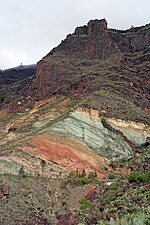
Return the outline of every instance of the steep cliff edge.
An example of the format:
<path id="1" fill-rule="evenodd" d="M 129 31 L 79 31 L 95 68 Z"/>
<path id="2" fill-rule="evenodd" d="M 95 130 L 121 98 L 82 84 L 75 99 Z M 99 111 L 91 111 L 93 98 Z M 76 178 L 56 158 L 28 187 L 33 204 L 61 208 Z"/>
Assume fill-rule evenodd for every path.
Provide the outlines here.
<path id="1" fill-rule="evenodd" d="M 82 59 L 103 59 L 103 60 L 111 56 L 116 54 L 121 60 L 121 54 L 119 49 L 117 45 L 111 38 L 108 33 L 107 25 L 107 21 L 104 19 L 100 20 L 92 20 L 88 22 L 87 26 L 79 27 L 76 28 L 74 33 L 73 34 L 69 34 L 65 40 L 61 42 L 61 44 L 57 47 L 52 50 L 47 56 L 64 53 L 66 55 L 78 57 Z"/>
<path id="2" fill-rule="evenodd" d="M 124 115 L 124 118 L 120 119 L 128 119 L 138 121 L 149 122 L 150 98 L 150 82 L 149 77 L 150 73 L 149 60 L 149 47 L 150 29 L 149 25 L 137 28 L 132 28 L 125 31 L 121 31 L 107 28 L 107 23 L 105 19 L 101 20 L 92 20 L 85 26 L 76 28 L 74 34 L 69 34 L 65 40 L 61 42 L 59 46 L 55 48 L 38 63 L 35 77 L 27 93 L 34 101 L 54 95 L 62 95 L 77 99 L 89 97 L 86 104 L 90 107 L 93 107 L 93 105 L 89 103 L 94 101 L 94 108 L 101 109 L 97 106 L 101 104 L 101 108 L 109 111 L 110 116 L 115 116 L 115 112 L 118 104 L 118 97 L 124 101 L 126 106 L 124 110 L 124 114 L 117 114 L 116 118 Z M 137 112 L 134 116 L 130 116 L 131 112 L 128 108 Z"/>

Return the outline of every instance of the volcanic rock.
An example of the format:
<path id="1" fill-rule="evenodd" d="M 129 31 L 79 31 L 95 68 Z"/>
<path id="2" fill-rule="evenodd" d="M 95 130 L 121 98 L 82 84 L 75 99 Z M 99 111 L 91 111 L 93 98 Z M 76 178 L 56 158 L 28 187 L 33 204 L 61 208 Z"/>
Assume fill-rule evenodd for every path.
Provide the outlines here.
<path id="1" fill-rule="evenodd" d="M 141 109 L 144 113 L 149 114 L 150 106 L 150 84 L 149 77 L 150 73 L 149 60 L 150 50 L 149 46 L 150 38 L 150 29 L 149 25 L 137 28 L 134 28 L 123 31 L 112 29 L 108 29 L 106 20 L 92 20 L 86 25 L 76 28 L 74 33 L 68 35 L 64 41 L 54 49 L 37 64 L 37 70 L 32 83 L 26 95 L 32 96 L 32 99 L 37 100 L 54 95 L 64 95 L 69 97 L 78 99 L 94 94 L 93 98 L 95 99 L 95 108 L 102 104 L 107 109 L 114 112 L 115 105 L 112 105 L 112 101 L 106 97 L 95 95 L 96 92 L 103 89 L 120 95 L 127 100 L 134 103 L 136 108 L 137 107 Z M 90 101 L 86 101 L 90 108 L 91 106 Z"/>

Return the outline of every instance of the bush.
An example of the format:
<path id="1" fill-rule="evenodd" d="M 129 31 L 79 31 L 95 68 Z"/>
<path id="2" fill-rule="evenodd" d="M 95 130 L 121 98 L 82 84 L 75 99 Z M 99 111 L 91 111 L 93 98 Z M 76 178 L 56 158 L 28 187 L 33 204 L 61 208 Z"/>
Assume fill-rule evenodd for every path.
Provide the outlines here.
<path id="1" fill-rule="evenodd" d="M 86 172 L 83 168 L 82 172 L 81 177 L 84 177 L 82 178 L 86 177 Z"/>
<path id="2" fill-rule="evenodd" d="M 88 177 L 89 179 L 93 179 L 97 177 L 97 173 L 95 172 L 89 172 Z"/>
<path id="3" fill-rule="evenodd" d="M 141 175 L 137 172 L 131 172 L 128 178 L 128 181 L 131 183 L 141 181 Z"/>
<path id="4" fill-rule="evenodd" d="M 75 178 L 77 175 L 75 171 L 71 171 L 70 173 L 69 171 L 68 178 Z"/>
<path id="5" fill-rule="evenodd" d="M 80 204 L 80 209 L 84 210 L 92 207 L 92 204 L 90 200 L 88 200 L 84 197 L 82 197 L 79 202 Z"/>
<path id="6" fill-rule="evenodd" d="M 145 182 L 150 182 L 150 171 L 148 172 L 147 172 L 141 176 L 142 181 Z"/>
<path id="7" fill-rule="evenodd" d="M 86 177 L 81 177 L 79 178 L 75 178 L 73 182 L 74 184 L 79 185 L 85 185 L 90 183 L 90 179 L 89 179 Z"/>
<path id="8" fill-rule="evenodd" d="M 128 179 L 130 183 L 142 181 L 143 182 L 150 182 L 150 171 L 148 172 L 147 172 L 141 175 L 137 172 L 131 172 L 128 178 Z"/>
<path id="9" fill-rule="evenodd" d="M 111 217 L 109 222 L 102 220 L 97 222 L 99 223 L 96 225 L 147 225 L 145 224 L 149 225 L 150 223 L 149 224 L 149 219 L 146 214 L 142 213 L 138 214 L 139 215 L 135 214 L 128 214 L 123 217 L 120 219 L 118 218 L 114 219 Z"/>
<path id="10" fill-rule="evenodd" d="M 106 196 L 106 202 L 109 203 L 114 200 L 116 199 L 117 195 L 117 191 L 115 190 L 108 190 Z"/>

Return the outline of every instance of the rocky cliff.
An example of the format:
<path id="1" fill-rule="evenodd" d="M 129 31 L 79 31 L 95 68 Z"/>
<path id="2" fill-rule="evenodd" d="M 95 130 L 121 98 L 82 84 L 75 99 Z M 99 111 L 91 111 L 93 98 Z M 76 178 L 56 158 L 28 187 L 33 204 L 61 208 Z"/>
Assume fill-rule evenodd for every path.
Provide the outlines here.
<path id="1" fill-rule="evenodd" d="M 74 34 L 69 34 L 65 40 L 61 42 L 59 46 L 55 48 L 45 57 L 38 63 L 35 77 L 27 93 L 28 95 L 32 96 L 32 99 L 38 100 L 55 94 L 69 96 L 69 97 L 79 99 L 84 96 L 85 99 L 90 96 L 90 101 L 87 99 L 87 105 L 92 108 L 94 103 L 94 108 L 107 110 L 114 116 L 119 101 L 115 98 L 120 98 L 127 103 L 125 103 L 126 107 L 138 112 L 133 117 L 130 110 L 124 109 L 124 119 L 129 119 L 137 121 L 141 118 L 141 122 L 146 119 L 143 113 L 149 114 L 150 106 L 150 82 L 149 77 L 150 73 L 149 60 L 149 50 L 150 26 L 148 25 L 137 28 L 132 28 L 125 31 L 121 31 L 107 28 L 107 23 L 105 19 L 100 20 L 92 20 L 85 26 L 76 28 Z M 123 117 L 122 113 L 117 115 L 117 117 Z M 119 106 L 120 109 L 123 106 Z"/>
<path id="2" fill-rule="evenodd" d="M 63 53 L 66 55 L 78 57 L 83 59 L 87 58 L 92 59 L 104 59 L 116 54 L 121 58 L 121 54 L 119 49 L 117 45 L 111 38 L 108 33 L 107 25 L 107 21 L 104 19 L 100 20 L 92 20 L 86 25 L 88 26 L 78 27 L 76 28 L 74 33 L 67 36 L 67 38 L 63 41 L 62 41 L 60 45 L 52 50 L 48 55 L 58 54 L 59 53 Z"/>
<path id="3" fill-rule="evenodd" d="M 37 169 L 33 168 L 27 161 L 30 161 L 30 153 L 39 158 L 32 163 L 37 166 L 41 159 L 58 166 L 58 172 L 55 166 L 52 170 L 58 173 L 62 170 L 66 171 L 79 169 L 96 170 L 101 175 L 107 176 L 106 171 L 102 169 L 104 165 L 118 159 L 127 158 L 140 151 L 140 145 L 145 143 L 148 136 L 150 136 L 149 132 L 150 117 L 149 113 L 150 107 L 149 55 L 149 35 L 150 29 L 149 25 L 144 26 L 123 31 L 112 29 L 108 29 L 106 19 L 101 20 L 91 20 L 87 25 L 76 28 L 74 33 L 69 35 L 59 46 L 55 48 L 37 64 L 35 76 L 30 78 L 30 86 L 27 91 L 23 86 L 23 91 L 20 98 L 12 102 L 8 107 L 7 111 L 3 110 L 0 115 L 2 117 L 1 128 L 1 138 L 2 152 L 13 146 L 19 146 L 19 150 L 15 147 L 14 152 L 17 152 L 17 156 L 12 153 L 11 156 L 2 157 L 3 164 L 12 164 L 12 171 L 17 171 L 14 162 L 20 165 L 22 162 L 29 172 L 39 173 Z M 4 79 L 3 83 L 15 84 L 17 78 L 20 82 L 26 76 L 26 72 L 30 73 L 35 71 L 35 66 L 24 67 L 21 67 L 5 71 L 8 80 Z M 19 161 L 22 157 L 20 151 L 29 153 L 26 162 Z M 7 117 L 8 110 L 12 112 L 19 112 L 19 114 L 13 114 Z M 29 144 L 21 143 L 26 137 Z M 16 77 L 13 81 L 9 78 L 11 75 Z M 1 77 L 5 76 L 1 70 Z M 102 157 L 106 159 L 107 163 L 103 161 Z M 140 56 L 138 59 L 133 56 Z M 49 167 L 44 171 L 49 171 Z M 143 40 L 141 46 L 139 43 Z"/>

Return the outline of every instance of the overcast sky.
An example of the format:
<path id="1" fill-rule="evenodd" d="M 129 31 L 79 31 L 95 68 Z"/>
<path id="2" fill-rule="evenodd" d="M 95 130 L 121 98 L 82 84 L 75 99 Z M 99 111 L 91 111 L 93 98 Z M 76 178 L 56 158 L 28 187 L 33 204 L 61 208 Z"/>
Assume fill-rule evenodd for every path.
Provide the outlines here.
<path id="1" fill-rule="evenodd" d="M 86 24 L 91 19 L 99 19 L 106 18 L 109 27 L 113 28 L 124 29 L 130 28 L 132 26 L 138 26 L 150 23 L 150 0 L 0 0 L 0 68 L 2 69 L 17 66 L 21 63 L 26 64 L 32 64 L 37 62 L 53 48 L 59 44 L 65 38 L 68 33 L 72 33 L 77 26 Z"/>

